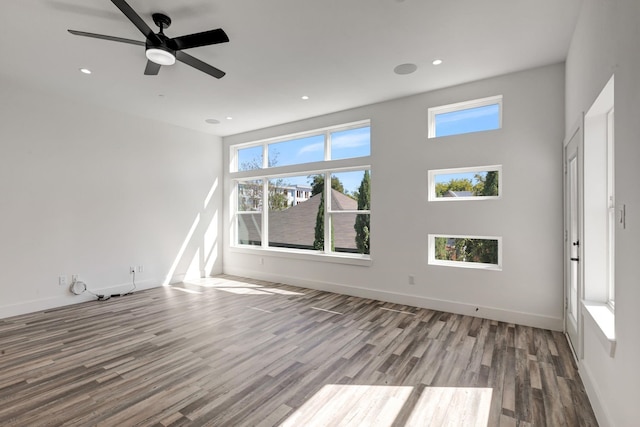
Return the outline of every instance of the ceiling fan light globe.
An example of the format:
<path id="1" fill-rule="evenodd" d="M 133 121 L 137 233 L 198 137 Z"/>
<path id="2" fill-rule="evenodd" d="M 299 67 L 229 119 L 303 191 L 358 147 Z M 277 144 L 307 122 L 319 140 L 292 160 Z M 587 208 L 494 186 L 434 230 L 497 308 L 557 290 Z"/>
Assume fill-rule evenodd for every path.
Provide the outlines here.
<path id="1" fill-rule="evenodd" d="M 176 59 L 172 53 L 162 49 L 154 48 L 150 48 L 145 51 L 147 59 L 157 64 L 162 65 L 172 65 L 175 63 Z"/>

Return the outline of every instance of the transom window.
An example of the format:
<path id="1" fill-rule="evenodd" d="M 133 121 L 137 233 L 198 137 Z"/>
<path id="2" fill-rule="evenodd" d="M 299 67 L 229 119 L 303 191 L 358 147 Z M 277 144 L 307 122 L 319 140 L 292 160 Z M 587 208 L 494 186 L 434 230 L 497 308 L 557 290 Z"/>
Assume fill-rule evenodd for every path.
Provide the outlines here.
<path id="1" fill-rule="evenodd" d="M 231 146 L 231 178 L 235 181 L 236 206 L 235 213 L 235 246 L 313 253 L 331 254 L 349 257 L 370 258 L 370 207 L 371 193 L 370 142 L 370 124 L 366 121 L 246 144 Z"/>
<path id="2" fill-rule="evenodd" d="M 428 110 L 428 124 L 429 128 L 428 137 L 432 138 L 498 129 L 502 127 L 502 95 L 430 108 Z"/>

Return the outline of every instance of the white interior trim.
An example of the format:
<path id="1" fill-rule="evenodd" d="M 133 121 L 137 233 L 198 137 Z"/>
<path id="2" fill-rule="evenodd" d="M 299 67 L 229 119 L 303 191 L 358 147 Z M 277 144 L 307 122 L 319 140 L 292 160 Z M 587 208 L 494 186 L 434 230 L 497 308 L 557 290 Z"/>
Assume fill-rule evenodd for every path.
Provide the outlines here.
<path id="1" fill-rule="evenodd" d="M 582 304 L 584 309 L 583 312 L 587 314 L 583 317 L 592 323 L 593 323 L 592 328 L 595 331 L 596 335 L 611 358 L 615 356 L 616 343 L 615 330 L 615 316 L 609 305 L 601 302 L 587 301 L 583 301 Z"/>

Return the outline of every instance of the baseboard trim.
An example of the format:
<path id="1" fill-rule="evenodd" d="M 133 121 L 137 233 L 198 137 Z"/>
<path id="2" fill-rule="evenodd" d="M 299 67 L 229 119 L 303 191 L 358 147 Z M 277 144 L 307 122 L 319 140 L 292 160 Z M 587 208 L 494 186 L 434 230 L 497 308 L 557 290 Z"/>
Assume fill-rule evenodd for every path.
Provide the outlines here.
<path id="1" fill-rule="evenodd" d="M 0 305 L 0 319 L 48 310 L 91 301 L 97 299 L 91 293 L 85 292 L 80 295 L 74 295 L 70 294 L 26 301 L 13 304 L 4 305 Z M 90 289 L 93 293 L 107 295 L 127 292 L 131 287 L 131 283 L 126 284 L 122 284 L 96 290 Z M 161 283 L 157 280 L 150 280 L 136 282 L 136 291 L 160 287 Z"/>
<path id="2" fill-rule="evenodd" d="M 585 388 L 588 397 L 597 420 L 600 427 L 609 427 L 614 425 L 609 414 L 602 403 L 602 399 L 597 387 L 593 380 L 593 376 L 589 368 L 582 359 L 578 365 L 579 369 L 579 373 Z"/>
<path id="3" fill-rule="evenodd" d="M 304 278 L 274 274 L 233 267 L 224 267 L 224 274 L 233 275 L 255 279 L 277 282 L 290 285 L 366 298 L 453 313 L 467 315 L 510 323 L 558 331 L 563 331 L 563 319 L 523 312 L 511 311 L 493 307 L 479 306 L 463 303 L 381 290 L 357 287 L 349 285 L 324 281 L 311 280 Z"/>

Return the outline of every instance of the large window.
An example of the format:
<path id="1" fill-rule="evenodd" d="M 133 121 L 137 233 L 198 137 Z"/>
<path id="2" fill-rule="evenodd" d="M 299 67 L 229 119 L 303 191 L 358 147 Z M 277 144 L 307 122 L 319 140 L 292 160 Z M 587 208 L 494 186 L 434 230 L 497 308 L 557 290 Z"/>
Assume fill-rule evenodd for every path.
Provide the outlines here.
<path id="1" fill-rule="evenodd" d="M 502 95 L 492 97 L 429 108 L 428 113 L 429 138 L 434 138 L 439 137 L 498 129 L 502 127 Z"/>
<path id="2" fill-rule="evenodd" d="M 368 258 L 370 253 L 370 204 L 371 194 L 370 141 L 370 127 L 367 121 L 231 147 L 232 165 L 231 176 L 235 183 L 236 200 L 235 219 L 235 246 L 298 252 L 331 254 L 350 257 Z"/>

